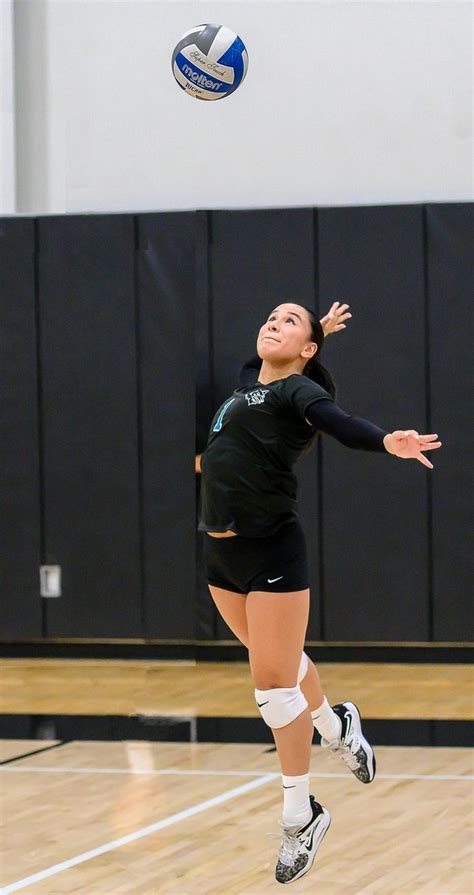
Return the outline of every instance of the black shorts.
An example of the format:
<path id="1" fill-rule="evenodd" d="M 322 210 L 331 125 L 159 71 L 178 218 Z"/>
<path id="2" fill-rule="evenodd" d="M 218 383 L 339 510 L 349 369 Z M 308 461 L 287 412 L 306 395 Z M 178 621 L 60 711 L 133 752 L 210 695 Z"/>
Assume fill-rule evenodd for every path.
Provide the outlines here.
<path id="1" fill-rule="evenodd" d="M 208 584 L 245 595 L 252 591 L 281 592 L 299 591 L 309 587 L 307 556 L 305 536 L 300 522 L 296 520 L 282 525 L 275 534 L 265 537 L 244 537 L 239 535 L 222 538 L 215 538 L 203 531 L 204 547 L 204 558 Z"/>

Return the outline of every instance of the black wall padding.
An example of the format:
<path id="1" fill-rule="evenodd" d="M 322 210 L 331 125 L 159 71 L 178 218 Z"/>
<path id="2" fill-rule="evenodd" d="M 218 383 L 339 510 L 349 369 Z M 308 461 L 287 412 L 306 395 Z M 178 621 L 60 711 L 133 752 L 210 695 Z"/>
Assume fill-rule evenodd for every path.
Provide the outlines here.
<path id="1" fill-rule="evenodd" d="M 439 434 L 443 447 L 431 457 L 435 468 L 432 475 L 433 501 L 433 548 L 434 640 L 464 641 L 473 640 L 472 595 L 473 591 L 472 508 L 473 479 L 472 470 L 473 442 L 470 422 L 472 418 L 472 365 L 474 337 L 472 326 L 472 308 L 474 289 L 474 206 L 470 203 L 427 206 L 428 288 L 429 301 L 431 430 Z"/>
<path id="2" fill-rule="evenodd" d="M 146 214 L 138 216 L 138 283 L 140 330 L 140 361 L 143 470 L 144 565 L 145 571 L 145 630 L 148 637 L 174 639 L 195 638 L 195 542 L 196 536 L 194 464 L 195 436 L 195 249 L 194 216 L 191 212 L 164 214 Z"/>
<path id="3" fill-rule="evenodd" d="M 132 215 L 39 218 L 39 273 L 41 328 L 41 353 L 45 482 L 46 560 L 61 565 L 63 576 L 63 597 L 48 600 L 48 636 L 132 637 L 141 635 L 141 591 L 140 572 L 136 354 L 134 283 L 134 236 Z"/>
<path id="4" fill-rule="evenodd" d="M 0 221 L 1 364 L 2 406 L 0 415 L 2 470 L 0 478 L 0 499 L 2 523 L 0 540 L 2 609 L 0 626 L 1 636 L 5 638 L 41 637 L 41 604 L 39 580 L 39 567 L 41 563 L 39 451 L 38 439 L 37 366 L 35 309 L 34 220 L 10 218 Z"/>
<path id="5" fill-rule="evenodd" d="M 469 426 L 472 333 L 468 330 L 473 288 L 474 205 L 462 203 L 410 206 L 92 215 L 0 219 L 0 286 L 2 325 L 2 472 L 0 497 L 4 524 L 0 541 L 2 607 L 0 637 L 6 639 L 42 637 L 89 638 L 223 639 L 233 636 L 218 614 L 208 592 L 195 510 L 201 479 L 193 473 L 194 453 L 203 451 L 214 411 L 238 384 L 238 367 L 255 352 L 257 332 L 274 306 L 290 300 L 314 307 L 320 317 L 334 300 L 350 302 L 353 317 L 346 331 L 327 339 L 322 358 L 337 380 L 339 405 L 388 429 L 409 428 L 439 432 L 444 448 L 432 454 L 433 472 L 416 462 L 346 448 L 325 435 L 297 465 L 300 513 L 307 540 L 310 566 L 311 608 L 307 640 L 350 641 L 466 641 L 472 638 L 470 603 L 472 588 L 470 493 L 472 445 Z M 62 566 L 63 596 L 47 600 L 40 598 L 39 565 L 48 563 Z"/>
<path id="6" fill-rule="evenodd" d="M 312 209 L 276 209 L 248 211 L 213 212 L 211 235 L 211 281 L 213 360 L 213 373 L 215 384 L 215 411 L 220 404 L 236 388 L 239 366 L 255 352 L 258 331 L 271 311 L 280 303 L 293 301 L 315 307 L 314 233 Z M 306 535 L 310 559 L 312 600 L 308 639 L 319 638 L 318 514 L 317 472 L 317 458 L 314 452 L 298 463 L 295 470 L 298 475 L 301 519 Z M 219 617 L 217 624 L 217 638 L 231 637 L 229 630 Z"/>
<path id="7" fill-rule="evenodd" d="M 423 207 L 363 207 L 318 210 L 320 302 L 324 308 L 332 299 L 350 303 L 353 316 L 347 331 L 332 337 L 324 355 L 338 386 L 338 402 L 344 410 L 367 418 L 390 431 L 397 428 L 426 429 L 425 335 L 424 320 Z M 390 455 L 351 450 L 324 436 L 323 459 L 324 579 L 325 639 L 332 640 L 364 641 L 427 640 L 429 635 L 429 613 L 427 475 L 433 474 L 419 463 L 400 460 Z"/>
<path id="8" fill-rule="evenodd" d="M 211 330 L 212 310 L 210 305 L 209 282 L 210 277 L 209 246 L 210 212 L 197 212 L 195 218 L 196 258 L 196 275 L 195 280 L 196 302 L 195 309 L 196 371 L 196 452 L 201 454 L 206 445 L 210 426 L 215 410 L 215 404 L 212 364 L 212 343 Z"/>
<path id="9" fill-rule="evenodd" d="M 209 234 L 210 212 L 200 211 L 195 216 L 196 252 L 196 308 L 195 327 L 196 351 L 196 453 L 202 453 L 206 445 L 210 426 L 214 413 L 214 407 L 210 334 L 211 318 L 209 287 Z M 196 529 L 196 639 L 201 640 L 213 640 L 217 616 L 217 610 L 209 592 L 205 570 L 203 552 L 203 539 L 207 536 Z M 198 472 L 195 476 L 195 489 L 196 513 L 199 513 L 201 476 Z"/>

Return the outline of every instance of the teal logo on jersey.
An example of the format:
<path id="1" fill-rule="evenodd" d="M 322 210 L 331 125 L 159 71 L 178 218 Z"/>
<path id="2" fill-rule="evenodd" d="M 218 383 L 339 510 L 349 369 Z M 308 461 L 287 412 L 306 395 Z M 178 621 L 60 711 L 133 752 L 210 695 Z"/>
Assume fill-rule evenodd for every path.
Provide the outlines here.
<path id="1" fill-rule="evenodd" d="M 219 432 L 222 428 L 222 424 L 223 418 L 227 410 L 230 405 L 236 398 L 232 398 L 226 403 L 221 411 L 217 420 L 212 430 L 214 432 Z"/>

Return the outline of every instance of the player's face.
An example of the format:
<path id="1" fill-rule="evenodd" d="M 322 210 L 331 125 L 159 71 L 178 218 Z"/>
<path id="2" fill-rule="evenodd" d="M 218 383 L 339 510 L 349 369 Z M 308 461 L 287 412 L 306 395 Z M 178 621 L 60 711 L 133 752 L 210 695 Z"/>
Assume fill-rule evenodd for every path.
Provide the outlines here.
<path id="1" fill-rule="evenodd" d="M 305 347 L 315 344 L 311 341 L 311 324 L 306 310 L 297 304 L 285 303 L 277 307 L 271 312 L 263 325 L 260 329 L 257 341 L 257 352 L 262 359 L 285 361 L 290 361 L 298 358 Z"/>

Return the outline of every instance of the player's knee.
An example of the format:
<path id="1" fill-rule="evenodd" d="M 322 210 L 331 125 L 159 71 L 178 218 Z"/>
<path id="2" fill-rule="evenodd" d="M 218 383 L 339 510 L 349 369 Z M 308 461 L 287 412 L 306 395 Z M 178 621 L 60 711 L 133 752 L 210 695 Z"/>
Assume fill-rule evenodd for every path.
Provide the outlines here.
<path id="1" fill-rule="evenodd" d="M 292 679 L 284 669 L 272 667 L 268 669 L 259 665 L 258 674 L 254 676 L 254 684 L 259 683 L 259 687 L 265 690 L 275 688 L 287 687 Z M 303 651 L 297 671 L 297 676 L 296 685 L 300 684 L 308 672 L 309 660 L 308 656 Z"/>
<path id="2" fill-rule="evenodd" d="M 278 728 L 285 727 L 293 721 L 307 708 L 308 704 L 298 684 L 296 687 L 281 687 L 263 690 L 255 688 L 255 695 L 256 701 L 263 719 L 268 726 L 272 728 Z"/>

